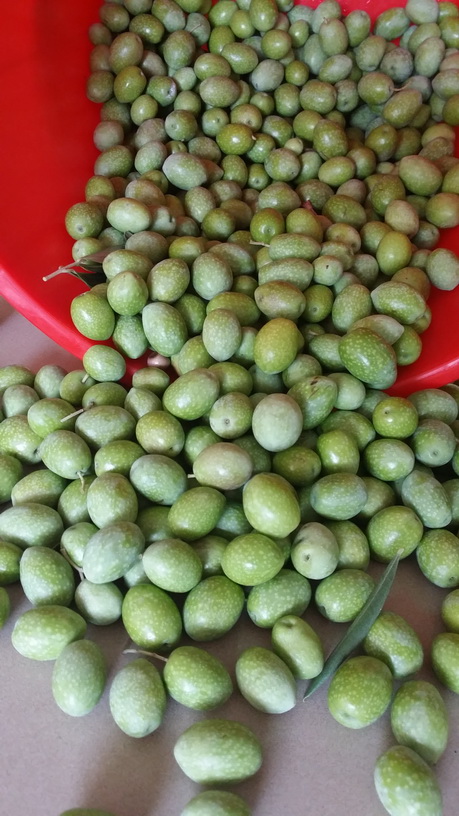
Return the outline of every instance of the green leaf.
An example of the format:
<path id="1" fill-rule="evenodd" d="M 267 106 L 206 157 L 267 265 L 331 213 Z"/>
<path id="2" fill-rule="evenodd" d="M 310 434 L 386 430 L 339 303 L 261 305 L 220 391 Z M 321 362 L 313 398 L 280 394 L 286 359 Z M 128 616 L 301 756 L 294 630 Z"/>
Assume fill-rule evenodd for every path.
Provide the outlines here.
<path id="1" fill-rule="evenodd" d="M 401 550 L 390 562 L 386 568 L 379 582 L 375 587 L 361 610 L 349 627 L 345 634 L 329 655 L 320 674 L 309 683 L 303 699 L 305 700 L 333 675 L 343 661 L 360 643 L 365 637 L 381 611 L 388 596 L 394 580 L 400 558 Z"/>
<path id="2" fill-rule="evenodd" d="M 91 287 L 99 283 L 106 281 L 106 277 L 103 271 L 102 263 L 104 259 L 109 253 L 113 251 L 113 247 L 108 247 L 90 255 L 81 257 L 79 260 L 60 267 L 50 274 L 43 277 L 43 281 L 47 281 L 61 274 L 69 274 L 80 279 Z M 84 272 L 78 271 L 78 269 L 86 270 Z"/>

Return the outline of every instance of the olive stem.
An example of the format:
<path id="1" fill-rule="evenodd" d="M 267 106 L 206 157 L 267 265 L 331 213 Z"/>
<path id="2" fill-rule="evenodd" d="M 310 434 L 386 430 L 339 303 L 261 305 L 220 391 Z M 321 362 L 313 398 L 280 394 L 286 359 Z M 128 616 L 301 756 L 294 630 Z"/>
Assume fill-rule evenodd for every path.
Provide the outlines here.
<path id="1" fill-rule="evenodd" d="M 84 412 L 86 408 L 81 408 L 68 415 L 63 418 L 61 418 L 60 422 L 62 423 Z"/>
<path id="2" fill-rule="evenodd" d="M 129 648 L 123 650 L 122 654 L 141 654 L 150 657 L 154 657 L 164 662 L 167 662 L 167 658 L 154 652 L 150 652 L 142 649 Z"/>
<path id="3" fill-rule="evenodd" d="M 68 267 L 64 266 L 62 266 L 58 268 L 58 269 L 51 273 L 47 275 L 42 277 L 42 281 L 46 282 L 60 274 L 65 273 L 68 269 Z"/>

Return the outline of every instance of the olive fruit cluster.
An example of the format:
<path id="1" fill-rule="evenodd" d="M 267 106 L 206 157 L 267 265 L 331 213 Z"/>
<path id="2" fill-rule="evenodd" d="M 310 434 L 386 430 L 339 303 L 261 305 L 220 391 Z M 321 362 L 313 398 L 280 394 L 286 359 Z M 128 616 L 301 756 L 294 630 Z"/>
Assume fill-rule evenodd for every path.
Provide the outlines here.
<path id="1" fill-rule="evenodd" d="M 325 661 L 319 637 L 303 617 L 312 600 L 330 622 L 354 621 L 374 588 L 368 561 L 414 557 L 426 578 L 447 590 L 442 610 L 446 630 L 432 644 L 432 664 L 440 683 L 459 691 L 457 588 L 459 583 L 457 418 L 458 386 L 420 391 L 403 400 L 382 392 L 394 383 L 398 367 L 416 360 L 431 316 L 427 302 L 432 285 L 451 291 L 459 282 L 459 263 L 453 251 L 435 248 L 441 229 L 459 225 L 459 189 L 454 127 L 459 123 L 459 12 L 453 3 L 416 0 L 381 13 L 373 25 L 365 10 L 344 15 L 336 0 L 326 0 L 314 10 L 283 0 L 177 0 L 127 0 L 103 5 L 90 34 L 93 47 L 87 97 L 103 105 L 93 141 L 100 152 L 82 202 L 68 210 L 66 221 L 76 263 L 99 262 L 106 280 L 72 301 L 72 318 L 80 333 L 98 343 L 85 353 L 82 372 L 31 374 L 14 365 L 0 372 L 5 419 L 0 424 L 3 500 L 13 502 L 0 516 L 5 583 L 19 579 L 32 608 L 18 619 L 12 633 L 14 647 L 32 659 L 54 659 L 53 691 L 57 704 L 73 716 L 89 712 L 103 693 L 107 672 L 99 648 L 85 637 L 87 624 L 108 625 L 121 618 L 128 635 L 141 650 L 168 653 L 163 673 L 142 656 L 120 669 L 109 690 L 114 721 L 129 735 L 141 737 L 160 727 L 168 695 L 190 707 L 207 711 L 226 701 L 234 685 L 226 668 L 200 647 L 181 644 L 182 632 L 199 644 L 225 635 L 245 611 L 255 625 L 272 630 L 272 649 L 249 646 L 237 657 L 236 686 L 252 707 L 277 714 L 295 706 L 298 681 L 318 677 Z M 374 776 L 377 793 L 388 812 L 397 816 L 411 807 L 441 814 L 441 795 L 430 767 L 446 749 L 448 726 L 444 704 L 436 687 L 410 677 L 425 659 L 419 637 L 403 619 L 385 610 L 369 630 L 359 655 L 343 663 L 330 682 L 327 705 L 337 721 L 354 729 L 371 724 L 389 708 L 396 745 L 379 758 Z M 257 772 L 262 758 L 259 740 L 242 723 L 206 719 L 188 728 L 175 745 L 175 760 L 190 778 L 205 785 L 238 781 Z M 237 795 L 207 790 L 186 806 L 184 814 L 249 814 Z M 127 358 L 138 359 L 151 352 L 155 366 L 137 371 L 129 390 L 122 385 Z M 5 590 L 0 597 L 2 621 L 9 612 Z M 403 681 L 393 698 L 394 679 Z"/>
<path id="2" fill-rule="evenodd" d="M 138 656 L 118 671 L 109 689 L 110 710 L 117 725 L 133 738 L 153 733 L 162 723 L 168 695 L 187 707 L 206 712 L 224 703 L 234 690 L 228 669 L 200 645 L 223 636 L 246 614 L 256 626 L 271 630 L 271 648 L 246 646 L 234 666 L 237 688 L 251 705 L 266 713 L 282 713 L 295 707 L 298 682 L 319 676 L 324 664 L 323 644 L 304 616 L 312 600 L 325 619 L 339 624 L 355 620 L 375 586 L 367 570 L 371 558 L 381 562 L 414 554 L 424 577 L 446 590 L 442 611 L 446 631 L 432 643 L 432 662 L 439 681 L 455 692 L 459 690 L 459 542 L 454 532 L 459 522 L 459 463 L 456 443 L 459 385 L 420 391 L 405 399 L 370 389 L 346 373 L 294 377 L 289 392 L 260 392 L 245 367 L 225 361 L 211 367 L 193 369 L 170 383 L 167 373 L 155 367 L 139 370 L 130 389 L 107 379 L 97 382 L 83 370 L 67 372 L 49 364 L 36 373 L 16 364 L 0 369 L 0 501 L 8 505 L 0 514 L 0 605 L 2 625 L 9 614 L 6 586 L 19 580 L 31 608 L 19 616 L 12 631 L 12 644 L 21 654 L 35 660 L 54 660 L 53 696 L 62 710 L 75 717 L 91 712 L 105 690 L 107 671 L 102 650 L 86 636 L 88 624 L 102 626 L 121 620 L 128 636 L 140 650 L 168 656 L 162 673 L 145 656 Z M 329 712 L 343 725 L 356 729 L 373 723 L 391 706 L 392 729 L 400 745 L 378 763 L 377 786 L 380 793 L 397 767 L 420 779 L 436 798 L 439 791 L 425 762 L 436 762 L 447 746 L 448 726 L 444 704 L 437 688 L 421 680 L 405 681 L 422 667 L 425 655 L 418 636 L 402 617 L 385 610 L 370 628 L 362 646 L 364 653 L 343 663 L 331 681 L 328 694 Z M 216 785 L 245 778 L 259 770 L 262 756 L 259 740 L 241 723 L 211 719 L 192 725 L 177 741 L 174 757 L 186 774 L 197 782 Z M 212 754 L 212 776 L 206 758 L 216 740 L 226 744 L 220 758 Z M 420 704 L 426 709 L 422 727 L 418 729 Z M 402 682 L 392 702 L 394 679 Z M 198 645 L 182 644 L 183 634 Z"/>
<path id="3" fill-rule="evenodd" d="M 430 324 L 429 294 L 432 285 L 451 291 L 459 283 L 459 264 L 454 251 L 436 247 L 441 229 L 459 225 L 458 159 L 453 155 L 459 95 L 456 5 L 439 3 L 426 14 L 409 7 L 389 9 L 378 16 L 372 29 L 368 12 L 357 10 L 344 17 L 337 0 L 326 0 L 315 9 L 275 1 L 194 3 L 159 0 L 151 4 L 104 4 L 90 34 L 93 43 L 88 98 L 103 104 L 93 140 L 100 151 L 83 202 L 73 205 L 65 216 L 76 262 L 97 252 L 107 281 L 73 300 L 71 311 L 76 328 L 88 339 L 104 342 L 111 338 L 118 353 L 100 351 L 113 359 L 112 380 L 124 375 L 122 356 L 137 360 L 150 350 L 168 359 L 177 357 L 176 372 L 222 360 L 255 364 L 265 376 L 283 372 L 298 351 L 309 351 L 328 371 L 347 371 L 374 388 L 389 388 L 396 380 L 397 366 L 413 363 L 421 354 L 421 334 Z M 280 349 L 273 361 L 256 349 L 273 344 Z"/>

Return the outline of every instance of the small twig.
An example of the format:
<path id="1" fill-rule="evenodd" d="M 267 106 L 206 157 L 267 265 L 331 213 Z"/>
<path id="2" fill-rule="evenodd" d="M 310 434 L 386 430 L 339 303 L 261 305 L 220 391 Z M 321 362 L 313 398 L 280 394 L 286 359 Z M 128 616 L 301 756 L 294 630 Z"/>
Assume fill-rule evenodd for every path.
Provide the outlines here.
<path id="1" fill-rule="evenodd" d="M 60 422 L 62 423 L 82 413 L 86 410 L 85 408 L 81 408 L 66 416 L 62 418 L 61 418 Z"/>
<path id="2" fill-rule="evenodd" d="M 164 662 L 167 662 L 167 658 L 154 652 L 150 652 L 142 649 L 129 648 L 123 650 L 122 654 L 141 654 L 150 657 L 154 657 Z"/>

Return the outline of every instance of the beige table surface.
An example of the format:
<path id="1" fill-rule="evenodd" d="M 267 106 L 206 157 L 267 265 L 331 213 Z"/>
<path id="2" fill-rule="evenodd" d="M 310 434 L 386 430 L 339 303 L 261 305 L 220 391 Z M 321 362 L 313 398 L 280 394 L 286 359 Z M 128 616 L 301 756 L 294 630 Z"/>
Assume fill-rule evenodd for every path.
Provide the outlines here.
<path id="1" fill-rule="evenodd" d="M 30 661 L 17 654 L 10 643 L 11 629 L 20 612 L 30 607 L 16 585 L 9 590 L 12 603 L 12 616 L 0 635 L 0 816 L 58 816 L 63 810 L 76 806 L 106 808 L 118 816 L 179 816 L 184 805 L 200 789 L 180 771 L 172 755 L 173 744 L 182 731 L 199 718 L 220 716 L 237 719 L 252 727 L 263 743 L 265 759 L 261 771 L 252 779 L 235 788 L 250 802 L 254 816 L 385 816 L 373 787 L 373 768 L 378 755 L 393 743 L 388 714 L 371 727 L 355 732 L 340 726 L 327 712 L 325 688 L 307 702 L 301 702 L 303 687 L 299 688 L 297 708 L 283 715 L 265 715 L 250 708 L 237 692 L 217 713 L 197 714 L 170 701 L 161 729 L 141 741 L 125 736 L 110 719 L 107 691 L 93 713 L 79 720 L 66 716 L 58 709 L 51 695 L 52 663 Z M 419 676 L 432 680 L 428 650 L 433 636 L 442 629 L 438 610 L 445 591 L 430 585 L 420 573 L 413 558 L 401 564 L 387 607 L 403 615 L 417 630 L 426 649 L 425 667 Z M 71 370 L 78 362 L 34 328 L 0 299 L 0 364 L 21 363 L 36 369 L 45 362 L 58 363 Z M 459 812 L 459 713 L 458 696 L 444 691 L 450 717 L 451 733 L 448 748 L 436 767 L 444 798 L 444 816 L 456 816 Z M 232 672 L 235 659 L 245 645 L 269 645 L 269 633 L 254 626 L 246 617 L 228 636 L 207 646 Z M 115 671 L 133 657 L 121 654 L 129 642 L 120 624 L 105 628 L 89 627 L 88 636 L 97 641 L 107 657 L 110 681 Z M 305 616 L 322 636 L 328 651 L 340 636 L 344 628 L 326 623 L 312 607 Z M 370 569 L 376 577 L 382 570 L 378 564 Z"/>

